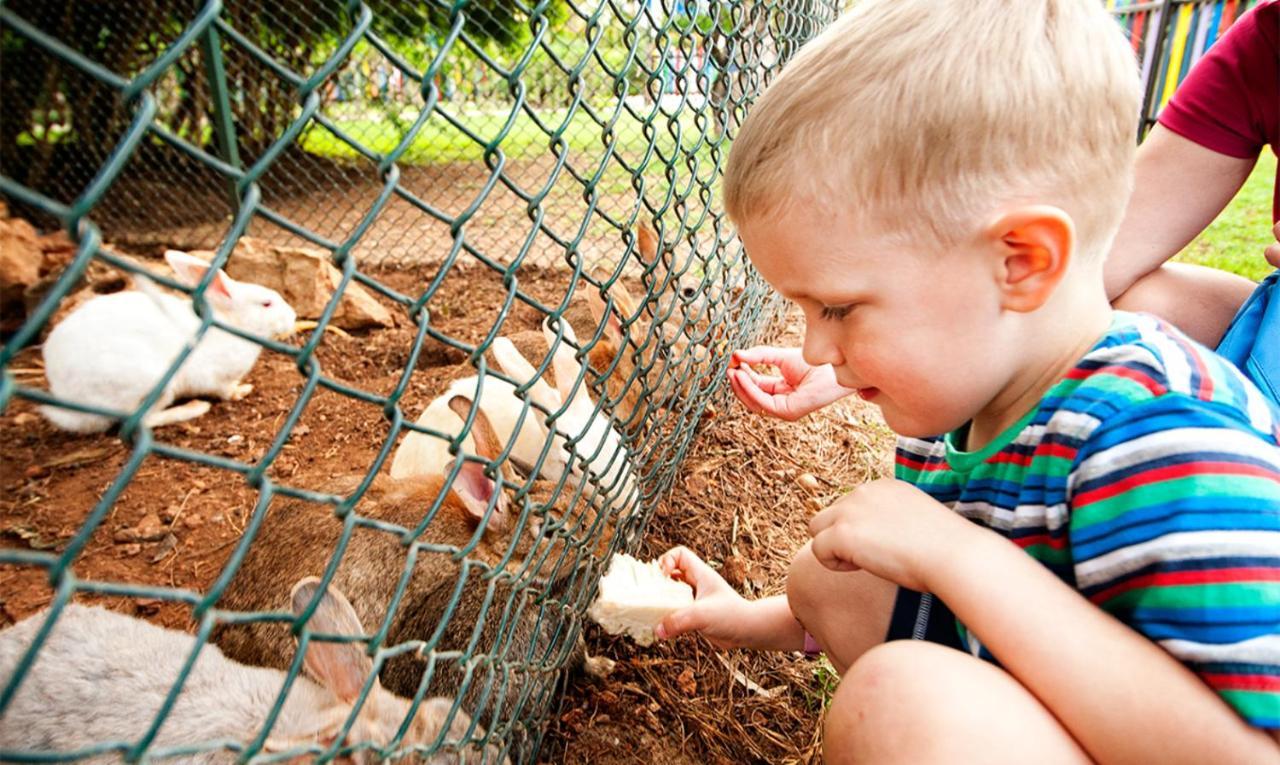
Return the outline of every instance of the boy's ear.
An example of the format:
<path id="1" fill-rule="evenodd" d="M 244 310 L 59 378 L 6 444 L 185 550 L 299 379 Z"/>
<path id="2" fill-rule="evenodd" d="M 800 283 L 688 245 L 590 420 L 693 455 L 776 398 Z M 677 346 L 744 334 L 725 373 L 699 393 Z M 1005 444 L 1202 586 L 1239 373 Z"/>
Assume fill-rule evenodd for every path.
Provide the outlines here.
<path id="1" fill-rule="evenodd" d="M 987 230 L 987 238 L 997 249 L 996 275 L 1002 295 L 1002 308 L 1020 312 L 1034 311 L 1046 303 L 1065 275 L 1074 256 L 1075 234 L 1073 221 L 1065 211 L 1050 205 L 1031 205 L 1017 208 L 1002 214 Z"/>

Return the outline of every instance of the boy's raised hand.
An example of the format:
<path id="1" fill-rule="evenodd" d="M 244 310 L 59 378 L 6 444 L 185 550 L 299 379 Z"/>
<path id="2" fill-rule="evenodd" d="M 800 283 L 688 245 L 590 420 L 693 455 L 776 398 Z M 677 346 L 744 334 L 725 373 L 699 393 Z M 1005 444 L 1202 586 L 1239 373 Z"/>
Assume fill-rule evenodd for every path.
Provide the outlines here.
<path id="1" fill-rule="evenodd" d="M 813 554 L 824 566 L 835 571 L 866 570 L 877 576 L 913 590 L 933 591 L 931 583 L 936 574 L 947 566 L 950 553 L 964 549 L 970 535 L 991 533 L 955 513 L 913 485 L 894 479 L 880 479 L 859 486 L 812 518 L 809 525 Z"/>
<path id="2" fill-rule="evenodd" d="M 838 384 L 833 368 L 829 365 L 814 367 L 804 362 L 800 348 L 779 348 L 768 346 L 757 346 L 749 349 L 736 351 L 732 355 L 728 376 L 731 387 L 739 400 L 751 411 L 790 421 L 798 420 L 806 415 L 854 392 Z M 778 367 L 781 376 L 759 374 L 749 367 L 753 364 L 766 364 Z"/>

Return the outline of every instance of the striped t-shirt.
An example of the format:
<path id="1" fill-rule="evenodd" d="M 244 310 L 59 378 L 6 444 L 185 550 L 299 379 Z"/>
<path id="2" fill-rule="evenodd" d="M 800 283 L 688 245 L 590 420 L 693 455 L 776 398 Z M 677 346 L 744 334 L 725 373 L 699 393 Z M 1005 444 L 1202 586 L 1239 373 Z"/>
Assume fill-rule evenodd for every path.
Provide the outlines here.
<path id="1" fill-rule="evenodd" d="M 1153 317 L 1118 313 L 1106 335 L 1043 398 L 1038 407 L 980 451 L 963 452 L 959 434 L 927 439 L 899 439 L 895 474 L 971 520 L 1006 536 L 1101 608 L 1159 644 L 1192 669 L 1254 726 L 1280 729 L 1280 414 L 1228 363 Z M 973 646 L 978 641 L 960 627 L 962 639 Z"/>

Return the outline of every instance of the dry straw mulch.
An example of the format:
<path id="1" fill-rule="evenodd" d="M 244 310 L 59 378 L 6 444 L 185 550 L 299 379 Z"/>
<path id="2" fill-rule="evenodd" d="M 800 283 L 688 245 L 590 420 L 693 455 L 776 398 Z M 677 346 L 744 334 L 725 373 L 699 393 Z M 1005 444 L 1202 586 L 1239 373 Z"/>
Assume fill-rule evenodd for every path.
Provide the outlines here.
<path id="1" fill-rule="evenodd" d="M 644 650 L 591 626 L 587 640 L 592 652 L 618 660 L 617 670 L 606 680 L 577 679 L 572 683 L 554 720 L 540 759 L 548 763 L 806 763 L 818 761 L 821 712 L 836 679 L 826 661 L 790 654 L 716 650 L 700 637 L 686 637 Z M 780 593 L 794 552 L 808 539 L 807 524 L 812 514 L 855 485 L 891 473 L 893 437 L 872 406 L 850 398 L 792 424 L 752 415 L 735 402 L 704 426 L 682 466 L 672 491 L 652 519 L 640 555 L 647 560 L 680 543 L 696 551 L 749 599 Z M 781 345 L 799 344 L 802 327 L 794 310 L 786 315 L 771 342 Z"/>

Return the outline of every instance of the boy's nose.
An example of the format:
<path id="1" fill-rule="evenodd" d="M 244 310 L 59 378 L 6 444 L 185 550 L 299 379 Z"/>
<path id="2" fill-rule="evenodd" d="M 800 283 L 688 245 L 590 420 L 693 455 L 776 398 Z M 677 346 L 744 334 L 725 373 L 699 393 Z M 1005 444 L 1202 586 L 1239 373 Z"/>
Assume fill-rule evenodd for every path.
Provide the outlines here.
<path id="1" fill-rule="evenodd" d="M 802 349 L 802 355 L 805 362 L 812 366 L 821 366 L 827 363 L 839 368 L 843 363 L 843 357 L 840 351 L 837 339 L 832 333 L 823 331 L 812 322 L 807 322 Z"/>

